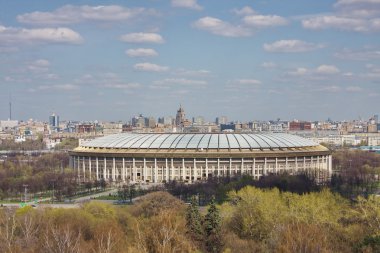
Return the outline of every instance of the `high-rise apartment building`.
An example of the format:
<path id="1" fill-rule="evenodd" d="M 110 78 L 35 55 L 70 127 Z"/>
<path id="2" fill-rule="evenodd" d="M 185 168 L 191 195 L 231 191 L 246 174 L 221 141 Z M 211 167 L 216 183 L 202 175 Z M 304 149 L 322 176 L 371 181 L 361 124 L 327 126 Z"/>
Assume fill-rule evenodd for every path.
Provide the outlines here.
<path id="1" fill-rule="evenodd" d="M 52 130 L 54 130 L 58 131 L 59 129 L 59 116 L 54 113 L 50 116 L 49 117 L 49 124 Z"/>

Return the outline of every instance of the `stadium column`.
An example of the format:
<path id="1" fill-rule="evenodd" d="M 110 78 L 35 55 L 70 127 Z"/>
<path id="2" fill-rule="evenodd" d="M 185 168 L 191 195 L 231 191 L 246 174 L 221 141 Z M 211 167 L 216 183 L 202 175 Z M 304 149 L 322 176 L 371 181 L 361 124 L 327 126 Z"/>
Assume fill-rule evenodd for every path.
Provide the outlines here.
<path id="1" fill-rule="evenodd" d="M 255 165 L 256 161 L 255 163 L 255 158 L 253 157 L 252 172 L 252 177 L 253 175 L 255 179 L 256 173 L 256 165 L 255 167 L 256 163 Z"/>
<path id="2" fill-rule="evenodd" d="M 78 176 L 80 182 L 80 158 L 78 155 L 78 160 L 77 164 Z"/>
<path id="3" fill-rule="evenodd" d="M 328 167 L 329 177 L 331 177 L 332 173 L 332 155 L 329 155 L 328 158 L 329 163 Z"/>
<path id="4" fill-rule="evenodd" d="M 104 167 L 103 174 L 105 175 L 103 175 L 105 182 L 107 179 L 107 164 L 106 157 L 104 157 Z"/>
<path id="5" fill-rule="evenodd" d="M 303 170 L 306 171 L 306 158 L 304 155 L 303 162 Z"/>
<path id="6" fill-rule="evenodd" d="M 186 175 L 184 175 L 185 167 L 185 161 L 183 157 L 182 159 L 182 168 L 180 174 L 180 179 L 183 180 L 184 180 L 184 176 Z"/>
<path id="7" fill-rule="evenodd" d="M 75 173 L 76 164 L 76 160 L 74 155 L 71 159 L 72 159 L 73 167 L 72 167 L 74 170 Z"/>
<path id="8" fill-rule="evenodd" d="M 112 172 L 112 181 L 115 182 L 116 180 L 116 170 L 115 157 L 113 157 L 113 161 Z"/>
<path id="9" fill-rule="evenodd" d="M 98 157 L 96 157 L 96 179 L 99 180 L 99 168 Z"/>
<path id="10" fill-rule="evenodd" d="M 243 175 L 244 167 L 244 158 L 242 158 L 241 163 L 241 172 Z M 248 174 L 248 173 L 247 172 L 247 174 Z"/>
<path id="11" fill-rule="evenodd" d="M 262 176 L 265 176 L 267 171 L 267 159 L 265 156 L 264 161 L 264 166 Z"/>
<path id="12" fill-rule="evenodd" d="M 165 181 L 168 182 L 169 180 L 169 173 L 168 160 L 169 159 L 165 158 L 165 176 L 166 174 L 165 178 Z M 162 173 L 163 178 L 164 177 L 164 173 Z"/>
<path id="13" fill-rule="evenodd" d="M 125 165 L 125 159 L 123 156 L 122 161 L 122 179 L 124 183 L 126 179 L 127 170 L 126 172 Z"/>
<path id="14" fill-rule="evenodd" d="M 295 160 L 295 164 L 296 166 L 295 165 L 296 173 L 298 173 L 298 158 L 296 155 Z"/>
<path id="15" fill-rule="evenodd" d="M 285 157 L 285 169 L 287 173 L 288 171 L 288 157 Z"/>
<path id="16" fill-rule="evenodd" d="M 194 173 L 193 174 L 194 180 L 192 181 L 197 181 L 197 169 L 196 162 L 196 158 L 194 158 L 193 165 L 193 169 Z"/>
<path id="17" fill-rule="evenodd" d="M 158 172 L 157 165 L 157 158 L 154 158 L 154 171 L 153 182 L 156 183 L 157 183 L 157 176 Z"/>
<path id="18" fill-rule="evenodd" d="M 319 156 L 317 156 L 317 167 L 319 171 Z"/>
<path id="19" fill-rule="evenodd" d="M 277 175 L 278 171 L 278 159 L 276 156 L 275 161 L 275 172 Z"/>
<path id="20" fill-rule="evenodd" d="M 173 177 L 174 173 L 175 175 L 174 170 L 174 162 L 172 157 L 171 160 L 171 172 L 170 170 L 171 174 L 170 172 L 171 175 L 169 175 L 170 180 L 171 180 L 175 179 Z"/>
<path id="21" fill-rule="evenodd" d="M 144 182 L 146 182 L 146 177 L 147 179 L 146 172 L 146 159 L 144 156 L 143 161 L 143 173 L 141 174 L 143 174 L 141 178 L 143 181 Z"/>
<path id="22" fill-rule="evenodd" d="M 132 172 L 133 176 L 132 181 L 135 182 L 136 182 L 137 172 L 135 164 L 135 158 L 132 158 Z"/>
<path id="23" fill-rule="evenodd" d="M 85 181 L 85 157 L 82 158 L 82 163 L 83 177 L 83 181 Z"/>
<path id="24" fill-rule="evenodd" d="M 217 175 L 219 178 L 220 172 L 220 170 L 219 172 L 220 168 L 220 158 L 217 158 Z"/>
<path id="25" fill-rule="evenodd" d="M 320 163 L 319 154 L 317 157 L 317 163 L 316 168 L 318 179 L 321 173 L 320 172 Z"/>
<path id="26" fill-rule="evenodd" d="M 232 158 L 230 158 L 229 161 L 229 176 L 231 176 L 232 172 Z M 236 174 L 236 168 L 235 170 L 235 176 Z"/>
<path id="27" fill-rule="evenodd" d="M 92 170 L 91 157 L 89 157 L 89 179 L 91 182 L 92 178 L 91 172 Z"/>
<path id="28" fill-rule="evenodd" d="M 209 174 L 208 171 L 208 158 L 206 158 L 205 163 L 206 178 L 207 179 Z"/>

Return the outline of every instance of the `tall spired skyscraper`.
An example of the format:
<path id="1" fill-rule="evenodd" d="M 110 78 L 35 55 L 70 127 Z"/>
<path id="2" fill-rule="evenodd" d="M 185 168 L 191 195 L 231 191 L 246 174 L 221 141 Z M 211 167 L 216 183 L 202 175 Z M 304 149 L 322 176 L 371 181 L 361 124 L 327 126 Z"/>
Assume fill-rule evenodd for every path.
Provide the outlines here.
<path id="1" fill-rule="evenodd" d="M 183 126 L 183 122 L 185 121 L 185 113 L 181 105 L 180 106 L 180 107 L 177 112 L 176 117 L 176 126 L 179 127 Z"/>

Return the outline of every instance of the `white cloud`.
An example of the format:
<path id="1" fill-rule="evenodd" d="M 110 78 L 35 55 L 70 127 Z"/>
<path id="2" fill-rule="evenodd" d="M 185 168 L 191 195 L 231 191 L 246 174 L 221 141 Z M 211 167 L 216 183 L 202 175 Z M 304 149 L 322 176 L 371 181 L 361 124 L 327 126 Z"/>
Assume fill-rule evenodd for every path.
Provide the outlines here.
<path id="1" fill-rule="evenodd" d="M 136 83 L 132 82 L 134 83 L 107 83 L 101 86 L 106 88 L 121 89 L 134 89 L 142 87 L 140 83 Z"/>
<path id="2" fill-rule="evenodd" d="M 329 15 L 323 14 L 318 15 L 310 18 L 305 18 L 302 22 L 303 27 L 307 29 L 319 30 L 324 29 L 335 29 L 348 31 L 361 32 L 373 32 L 380 31 L 380 20 L 378 17 L 380 14 L 380 0 L 338 0 L 334 5 L 336 11 Z"/>
<path id="3" fill-rule="evenodd" d="M 321 29 L 334 28 L 342 30 L 352 30 L 358 32 L 365 32 L 371 30 L 371 24 L 367 21 L 363 19 L 349 18 L 345 17 L 333 16 L 319 16 L 304 20 L 303 19 L 302 24 L 304 28 L 316 30 Z"/>
<path id="4" fill-rule="evenodd" d="M 166 66 L 162 66 L 155 64 L 146 62 L 144 63 L 139 63 L 134 65 L 134 69 L 141 71 L 156 72 L 162 72 L 170 70 L 168 69 L 170 68 Z"/>
<path id="5" fill-rule="evenodd" d="M 291 76 L 300 76 L 298 77 L 305 76 L 315 80 L 319 80 L 322 74 L 323 75 L 330 75 L 339 73 L 340 71 L 336 66 L 332 65 L 327 65 L 323 64 L 325 65 L 321 65 L 314 69 L 308 69 L 303 67 L 299 67 L 292 71 L 289 71 L 287 74 Z"/>
<path id="6" fill-rule="evenodd" d="M 338 11 L 339 14 L 352 17 L 357 17 L 368 18 L 373 17 L 380 14 L 380 1 L 376 0 L 338 0 L 334 5 L 334 6 Z"/>
<path id="7" fill-rule="evenodd" d="M 158 54 L 154 49 L 146 48 L 139 48 L 135 49 L 130 49 L 125 52 L 128 56 L 133 57 L 150 57 L 157 56 Z"/>
<path id="8" fill-rule="evenodd" d="M 322 45 L 318 44 L 311 43 L 299 40 L 279 40 L 281 41 L 277 41 L 270 44 L 264 44 L 264 50 L 270 52 L 292 53 L 296 53 L 303 52 L 312 51 L 323 47 Z"/>
<path id="9" fill-rule="evenodd" d="M 242 16 L 251 15 L 256 13 L 252 8 L 248 6 L 244 6 L 243 8 L 239 9 L 233 9 L 232 11 L 237 15 Z"/>
<path id="10" fill-rule="evenodd" d="M 83 42 L 83 39 L 80 34 L 68 28 L 47 28 L 31 29 L 19 28 L 5 27 L 0 25 L 0 44 L 14 45 L 15 44 L 24 44 L 47 43 L 61 43 L 78 44 Z"/>
<path id="11" fill-rule="evenodd" d="M 48 71 L 50 66 L 50 62 L 48 60 L 44 59 L 39 59 L 29 64 L 27 68 L 31 71 L 34 72 L 46 72 Z"/>
<path id="12" fill-rule="evenodd" d="M 340 71 L 336 66 L 332 65 L 319 65 L 321 66 L 317 67 L 316 72 L 320 74 L 336 74 L 340 72 Z"/>
<path id="13" fill-rule="evenodd" d="M 79 88 L 79 86 L 71 84 L 59 84 L 55 85 L 42 85 L 37 88 L 40 90 L 52 90 L 67 91 L 78 90 Z"/>
<path id="14" fill-rule="evenodd" d="M 203 88 L 208 84 L 207 81 L 202 80 L 198 80 L 182 78 L 168 78 L 162 80 L 154 81 L 150 88 L 155 89 L 163 89 L 163 90 L 176 88 L 177 87 L 190 86 L 192 89 L 197 88 Z"/>
<path id="15" fill-rule="evenodd" d="M 179 70 L 178 68 L 174 74 L 178 75 L 187 76 L 206 76 L 210 74 L 211 72 L 208 70 L 201 69 L 199 70 L 189 70 L 181 68 Z"/>
<path id="16" fill-rule="evenodd" d="M 342 74 L 344 77 L 352 77 L 355 75 L 351 72 L 346 72 Z"/>
<path id="17" fill-rule="evenodd" d="M 290 75 L 295 76 L 303 76 L 309 73 L 309 70 L 306 68 L 301 67 L 297 68 L 295 71 L 291 71 L 287 73 Z"/>
<path id="18" fill-rule="evenodd" d="M 156 81 L 155 80 L 154 84 L 159 85 L 163 85 L 168 84 L 173 85 L 171 84 L 186 85 L 201 85 L 199 86 L 207 85 L 207 81 L 201 80 L 197 80 L 182 78 L 167 78 L 167 79 Z"/>
<path id="19" fill-rule="evenodd" d="M 258 80 L 254 79 L 240 79 L 236 80 L 237 83 L 245 85 L 260 85 L 262 82 Z"/>
<path id="20" fill-rule="evenodd" d="M 261 65 L 261 67 L 266 68 L 274 68 L 278 65 L 273 62 L 263 62 Z"/>
<path id="21" fill-rule="evenodd" d="M 185 8 L 196 10 L 201 10 L 204 8 L 198 4 L 197 1 L 198 0 L 172 0 L 171 2 L 172 6 L 176 7 L 180 7 Z"/>
<path id="22" fill-rule="evenodd" d="M 356 51 L 348 49 L 343 49 L 343 50 L 334 54 L 334 56 L 341 59 L 354 60 L 362 61 L 375 60 L 380 59 L 380 49 L 370 49 L 356 50 Z"/>
<path id="23" fill-rule="evenodd" d="M 122 35 L 120 39 L 125 42 L 132 43 L 155 43 L 157 44 L 164 43 L 164 40 L 160 34 L 154 33 L 130 33 L 128 34 Z"/>
<path id="24" fill-rule="evenodd" d="M 239 26 L 235 26 L 227 22 L 221 20 L 217 18 L 209 17 L 204 17 L 199 19 L 193 23 L 193 26 L 201 30 L 203 30 L 213 33 L 211 34 L 219 35 L 227 37 L 243 37 L 250 36 L 251 32 L 247 29 L 243 27 Z"/>
<path id="25" fill-rule="evenodd" d="M 288 22 L 285 18 L 275 15 L 250 15 L 244 17 L 243 20 L 247 25 L 254 27 L 262 27 L 279 26 L 283 26 L 288 24 Z"/>
<path id="26" fill-rule="evenodd" d="M 346 91 L 353 92 L 359 92 L 363 90 L 361 87 L 355 86 L 350 86 L 346 88 Z"/>
<path id="27" fill-rule="evenodd" d="M 148 10 L 144 8 L 127 8 L 120 6 L 116 5 L 98 6 L 90 6 L 86 5 L 80 6 L 66 5 L 51 12 L 40 12 L 38 11 L 30 13 L 23 14 L 17 16 L 17 20 L 22 23 L 32 24 L 37 25 L 52 25 L 67 24 L 78 23 L 86 21 L 104 21 L 108 22 L 117 21 L 123 21 L 138 17 L 144 14 L 156 14 L 155 10 Z"/>
<path id="28" fill-rule="evenodd" d="M 336 85 L 325 85 L 321 87 L 317 87 L 316 89 L 312 90 L 312 91 L 328 93 L 336 93 L 341 91 L 342 89 L 342 88 Z"/>

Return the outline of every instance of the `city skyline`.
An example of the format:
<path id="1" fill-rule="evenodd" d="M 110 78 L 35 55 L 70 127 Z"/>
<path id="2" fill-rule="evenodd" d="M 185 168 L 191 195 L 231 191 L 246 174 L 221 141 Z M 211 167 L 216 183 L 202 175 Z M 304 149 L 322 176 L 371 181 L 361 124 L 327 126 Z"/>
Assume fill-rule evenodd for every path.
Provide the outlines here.
<path id="1" fill-rule="evenodd" d="M 318 120 L 332 118 L 336 120 L 366 118 L 378 113 L 380 90 L 380 49 L 378 44 L 380 28 L 380 1 L 360 0 L 345 0 L 316 2 L 287 0 L 280 3 L 273 1 L 202 1 L 198 0 L 146 1 L 107 1 L 106 5 L 101 1 L 40 1 L 27 2 L 17 1 L 0 1 L 0 102 L 0 119 L 7 119 L 9 114 L 9 100 L 12 93 L 12 119 L 22 119 L 35 118 L 44 121 L 54 111 L 63 119 L 88 120 L 125 120 L 141 113 L 147 116 L 173 116 L 181 103 L 190 117 L 201 115 L 210 121 L 223 114 L 232 120 L 248 121 L 253 119 L 266 120 L 279 118 L 283 119 Z"/>

